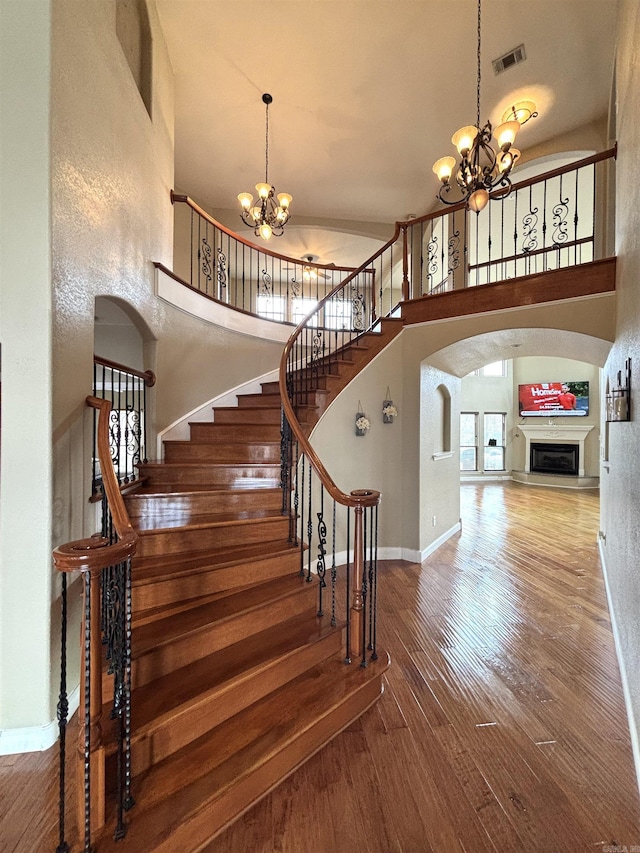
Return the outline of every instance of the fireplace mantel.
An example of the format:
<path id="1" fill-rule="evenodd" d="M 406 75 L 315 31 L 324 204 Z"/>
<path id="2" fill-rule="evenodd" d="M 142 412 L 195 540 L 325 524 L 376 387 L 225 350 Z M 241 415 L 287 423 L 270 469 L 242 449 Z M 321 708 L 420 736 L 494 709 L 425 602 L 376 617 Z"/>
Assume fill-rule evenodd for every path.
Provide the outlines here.
<path id="1" fill-rule="evenodd" d="M 530 447 L 531 441 L 543 443 L 577 443 L 579 447 L 579 477 L 585 477 L 584 460 L 584 441 L 589 432 L 593 429 L 594 425 L 571 424 L 567 425 L 545 424 L 528 424 L 517 426 L 526 438 L 525 456 L 525 473 L 530 473 Z"/>

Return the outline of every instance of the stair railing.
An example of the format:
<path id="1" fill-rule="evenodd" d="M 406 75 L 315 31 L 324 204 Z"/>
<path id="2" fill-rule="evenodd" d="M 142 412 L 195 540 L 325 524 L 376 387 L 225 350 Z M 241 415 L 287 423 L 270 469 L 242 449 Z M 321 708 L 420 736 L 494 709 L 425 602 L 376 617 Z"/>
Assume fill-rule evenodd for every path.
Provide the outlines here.
<path id="1" fill-rule="evenodd" d="M 614 148 L 516 184 L 507 199 L 493 200 L 479 215 L 466 210 L 463 203 L 397 224 L 392 238 L 361 266 L 317 302 L 291 335 L 281 359 L 279 383 L 283 406 L 282 431 L 282 465 L 283 509 L 291 518 L 290 539 L 301 544 L 301 571 L 310 581 L 314 562 L 320 582 L 320 614 L 327 582 L 327 542 L 331 540 L 331 620 L 336 622 L 336 555 L 342 542 L 347 565 L 347 660 L 357 657 L 366 665 L 368 649 L 375 658 L 375 603 L 377 579 L 377 516 L 380 494 L 372 490 L 357 490 L 347 494 L 338 487 L 309 443 L 307 415 L 317 404 L 317 396 L 344 367 L 364 331 L 376 332 L 378 318 L 398 315 L 403 301 L 592 261 L 605 255 L 607 243 L 602 224 L 606 217 L 606 172 L 595 171 L 616 156 Z M 327 528 L 324 504 L 326 492 L 333 501 L 331 533 Z M 339 531 L 336 526 L 336 505 L 347 507 L 348 519 Z M 320 481 L 319 493 L 311 484 L 314 474 Z"/>
<path id="2" fill-rule="evenodd" d="M 246 240 L 218 222 L 186 195 L 180 195 L 171 191 L 171 201 L 176 206 L 176 245 L 173 274 L 190 287 L 207 296 L 234 308 L 278 322 L 297 324 L 308 312 L 314 304 L 353 272 L 355 268 L 318 263 L 311 258 L 291 258 Z M 183 206 L 188 218 L 181 214 Z"/>
<path id="3" fill-rule="evenodd" d="M 146 462 L 147 441 L 148 405 L 147 389 L 155 385 L 156 377 L 152 370 L 140 371 L 94 354 L 93 397 L 110 400 L 111 404 L 108 435 L 111 460 L 120 486 L 125 487 L 136 482 L 138 477 L 136 467 L 139 462 Z M 97 429 L 98 411 L 94 410 L 94 452 L 93 456 L 91 497 L 92 503 L 103 499 L 101 467 L 97 451 Z"/>
<path id="4" fill-rule="evenodd" d="M 105 750 L 102 739 L 102 667 L 104 649 L 113 675 L 114 696 L 111 715 L 116 721 L 117 732 L 115 785 L 117 800 L 115 839 L 123 838 L 127 830 L 123 813 L 134 805 L 131 789 L 131 559 L 136 550 L 138 537 L 130 523 L 112 461 L 109 434 L 111 404 L 110 400 L 89 396 L 86 404 L 99 412 L 96 435 L 104 495 L 112 521 L 112 536 L 97 535 L 67 543 L 53 550 L 54 567 L 62 574 L 61 677 L 58 711 L 60 767 L 59 843 L 55 853 L 66 853 L 70 849 L 66 838 L 65 815 L 66 763 L 66 735 L 69 707 L 66 678 L 67 658 L 67 574 L 80 572 L 83 580 L 83 609 L 81 639 L 79 734 L 76 762 L 77 804 L 77 826 L 84 853 L 91 853 L 93 842 L 105 823 Z"/>

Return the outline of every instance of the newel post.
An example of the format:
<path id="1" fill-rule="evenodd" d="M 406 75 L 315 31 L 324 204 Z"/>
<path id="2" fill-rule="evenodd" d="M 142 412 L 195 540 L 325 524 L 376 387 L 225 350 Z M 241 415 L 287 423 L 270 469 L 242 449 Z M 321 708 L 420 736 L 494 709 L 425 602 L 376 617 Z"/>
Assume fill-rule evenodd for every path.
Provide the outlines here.
<path id="1" fill-rule="evenodd" d="M 367 603 L 366 550 L 367 546 L 365 532 L 365 509 L 377 506 L 380 502 L 380 492 L 373 490 L 354 490 L 350 494 L 355 501 L 352 505 L 354 513 L 353 566 L 350 584 L 352 600 L 348 603 L 350 628 L 348 635 L 347 661 L 353 661 L 358 658 L 364 667 L 366 665 Z"/>

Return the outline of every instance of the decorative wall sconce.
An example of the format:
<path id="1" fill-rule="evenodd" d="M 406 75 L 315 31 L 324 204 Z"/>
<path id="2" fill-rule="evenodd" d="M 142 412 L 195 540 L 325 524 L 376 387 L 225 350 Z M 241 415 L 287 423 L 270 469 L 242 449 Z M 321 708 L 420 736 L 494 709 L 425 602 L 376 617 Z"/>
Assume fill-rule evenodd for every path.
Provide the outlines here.
<path id="1" fill-rule="evenodd" d="M 364 436 L 370 428 L 370 422 L 363 411 L 361 402 L 358 400 L 358 410 L 355 417 L 355 436 Z"/>
<path id="2" fill-rule="evenodd" d="M 624 380 L 623 382 L 622 371 L 618 371 L 617 376 L 617 387 L 606 394 L 606 422 L 626 421 L 630 421 L 631 417 L 631 400 L 630 396 L 631 384 L 631 357 L 625 360 Z"/>
<path id="3" fill-rule="evenodd" d="M 382 407 L 383 423 L 393 423 L 393 419 L 398 416 L 398 412 L 392 401 L 389 387 L 386 388 L 386 397 L 383 401 Z"/>

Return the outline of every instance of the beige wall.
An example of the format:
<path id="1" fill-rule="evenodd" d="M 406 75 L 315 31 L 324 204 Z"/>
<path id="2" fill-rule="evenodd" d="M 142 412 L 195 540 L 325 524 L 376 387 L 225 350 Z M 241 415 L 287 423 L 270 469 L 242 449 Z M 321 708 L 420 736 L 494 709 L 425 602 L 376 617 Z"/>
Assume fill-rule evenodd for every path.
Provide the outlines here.
<path id="1" fill-rule="evenodd" d="M 601 547 L 627 694 L 637 766 L 639 766 L 638 731 L 640 720 L 640 576 L 638 564 L 640 553 L 640 380 L 640 261 L 640 184 L 636 178 L 640 159 L 640 5 L 634 0 L 623 0 L 619 3 L 616 66 L 618 152 L 616 174 L 617 199 L 616 222 L 616 252 L 618 256 L 617 292 L 617 330 L 616 339 L 603 373 L 613 384 L 618 370 L 623 370 L 626 358 L 632 358 L 632 421 L 609 424 L 609 466 L 601 472 L 601 527 L 606 539 L 601 542 Z"/>
<path id="2" fill-rule="evenodd" d="M 37 726 L 51 720 L 50 689 L 51 501 L 51 327 L 49 118 L 50 2 L 42 0 L 36 3 L 0 3 L 0 163 L 2 211 L 0 217 L 0 341 L 2 348 L 2 449 L 0 479 L 0 728 Z M 0 750 L 4 740 L 0 731 Z"/>

